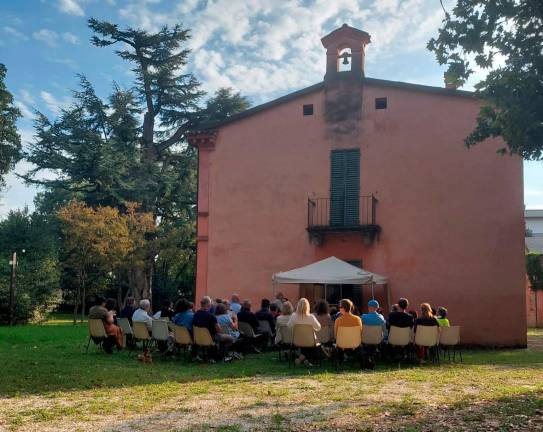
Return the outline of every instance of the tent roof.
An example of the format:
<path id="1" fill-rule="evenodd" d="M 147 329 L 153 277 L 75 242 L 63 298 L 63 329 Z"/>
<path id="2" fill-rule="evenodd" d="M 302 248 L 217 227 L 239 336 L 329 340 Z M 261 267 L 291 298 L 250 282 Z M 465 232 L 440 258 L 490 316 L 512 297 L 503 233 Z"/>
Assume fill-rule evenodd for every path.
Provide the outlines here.
<path id="1" fill-rule="evenodd" d="M 274 274 L 272 280 L 276 283 L 284 283 L 288 284 L 301 283 L 334 284 L 364 284 L 373 282 L 377 284 L 384 284 L 388 280 L 384 277 L 370 272 L 352 265 L 333 256 L 306 266 L 287 271 Z"/>

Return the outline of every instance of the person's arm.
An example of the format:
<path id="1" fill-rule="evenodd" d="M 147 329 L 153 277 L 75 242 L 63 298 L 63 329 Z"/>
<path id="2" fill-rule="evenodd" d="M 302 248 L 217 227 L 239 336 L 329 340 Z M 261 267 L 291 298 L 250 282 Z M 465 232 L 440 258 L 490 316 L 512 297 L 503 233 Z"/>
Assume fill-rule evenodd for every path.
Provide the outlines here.
<path id="1" fill-rule="evenodd" d="M 273 335 L 275 332 L 275 322 L 271 313 L 269 314 L 268 315 L 267 320 L 270 326 L 270 329 Z"/>
<path id="2" fill-rule="evenodd" d="M 321 325 L 319 321 L 317 320 L 315 316 L 311 314 L 310 316 L 312 321 L 312 324 L 311 324 L 315 332 L 319 331 L 321 329 Z"/>
<path id="3" fill-rule="evenodd" d="M 108 312 L 105 318 L 105 322 L 108 324 L 110 324 L 114 323 L 114 316 L 113 311 L 109 311 L 111 312 Z"/>
<path id="4" fill-rule="evenodd" d="M 338 319 L 336 317 L 336 320 L 334 322 L 334 337 L 337 338 L 338 323 Z"/>

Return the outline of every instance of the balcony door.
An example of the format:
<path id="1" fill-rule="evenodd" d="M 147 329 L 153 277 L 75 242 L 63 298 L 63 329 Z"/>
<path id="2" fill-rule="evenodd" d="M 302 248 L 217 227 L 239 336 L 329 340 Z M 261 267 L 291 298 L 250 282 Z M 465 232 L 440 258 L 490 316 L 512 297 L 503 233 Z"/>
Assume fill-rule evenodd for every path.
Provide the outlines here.
<path id="1" fill-rule="evenodd" d="M 351 149 L 347 150 L 332 150 L 331 155 L 330 215 L 330 225 L 340 227 L 354 226 L 359 225 L 359 207 L 360 185 L 360 153 L 359 149 Z"/>

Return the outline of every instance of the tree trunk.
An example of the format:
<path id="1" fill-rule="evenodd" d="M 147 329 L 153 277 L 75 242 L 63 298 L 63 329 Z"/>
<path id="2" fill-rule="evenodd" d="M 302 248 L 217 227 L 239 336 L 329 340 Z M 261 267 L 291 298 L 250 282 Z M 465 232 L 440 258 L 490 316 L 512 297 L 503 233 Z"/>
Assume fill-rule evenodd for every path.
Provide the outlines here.
<path id="1" fill-rule="evenodd" d="M 85 317 L 86 307 L 86 288 L 84 282 L 83 284 L 82 291 L 81 306 L 82 304 L 81 313 L 81 317 L 80 322 L 83 323 Z"/>
<path id="2" fill-rule="evenodd" d="M 151 292 L 149 282 L 149 276 L 145 270 L 142 266 L 135 264 L 129 271 L 129 281 L 130 287 L 137 302 L 138 300 L 145 299 L 149 299 Z"/>
<path id="3" fill-rule="evenodd" d="M 79 304 L 80 296 L 80 285 L 78 284 L 77 290 L 74 297 L 74 307 L 73 324 L 75 325 L 77 321 L 78 308 Z"/>

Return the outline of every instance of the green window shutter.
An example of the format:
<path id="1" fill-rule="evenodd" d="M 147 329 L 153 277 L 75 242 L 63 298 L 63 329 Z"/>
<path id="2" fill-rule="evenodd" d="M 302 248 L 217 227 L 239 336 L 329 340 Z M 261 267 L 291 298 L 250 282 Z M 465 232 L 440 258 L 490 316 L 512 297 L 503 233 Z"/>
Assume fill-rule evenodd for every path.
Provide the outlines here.
<path id="1" fill-rule="evenodd" d="M 330 224 L 333 226 L 350 226 L 359 224 L 359 203 L 360 181 L 360 152 L 357 148 L 353 150 L 334 150 L 331 154 L 331 175 L 330 198 Z"/>

